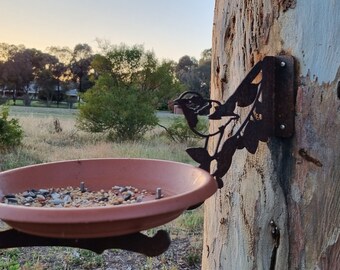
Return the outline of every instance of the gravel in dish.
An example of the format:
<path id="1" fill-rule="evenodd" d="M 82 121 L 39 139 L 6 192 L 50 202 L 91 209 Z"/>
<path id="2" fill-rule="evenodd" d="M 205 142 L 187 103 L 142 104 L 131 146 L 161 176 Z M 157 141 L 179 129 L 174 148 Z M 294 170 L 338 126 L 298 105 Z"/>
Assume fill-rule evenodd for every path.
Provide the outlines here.
<path id="1" fill-rule="evenodd" d="M 7 204 L 18 205 L 30 207 L 44 207 L 65 208 L 74 207 L 78 208 L 87 207 L 94 207 L 132 204 L 162 198 L 164 194 L 160 194 L 161 189 L 157 188 L 156 192 L 151 192 L 144 189 L 141 190 L 135 187 L 129 186 L 114 186 L 109 190 L 102 189 L 98 191 L 91 191 L 85 187 L 84 182 L 81 182 L 79 187 L 75 187 L 69 186 L 65 188 L 33 189 L 27 190 L 23 192 L 14 194 L 7 194 L 2 198 L 1 202 Z"/>

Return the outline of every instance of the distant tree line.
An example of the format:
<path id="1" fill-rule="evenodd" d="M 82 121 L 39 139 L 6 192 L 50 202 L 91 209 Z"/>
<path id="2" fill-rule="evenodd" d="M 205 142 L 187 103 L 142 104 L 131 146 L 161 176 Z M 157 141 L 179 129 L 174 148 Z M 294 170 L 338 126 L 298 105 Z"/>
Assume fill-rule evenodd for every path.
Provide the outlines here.
<path id="1" fill-rule="evenodd" d="M 44 52 L 34 49 L 26 48 L 21 45 L 17 46 L 4 43 L 0 43 L 0 89 L 3 95 L 8 90 L 15 104 L 17 98 L 20 97 L 24 100 L 24 105 L 30 105 L 33 89 L 40 100 L 45 100 L 48 105 L 53 101 L 60 102 L 66 89 L 77 88 L 81 92 L 85 91 L 94 84 L 88 79 L 93 56 L 91 47 L 86 44 L 78 44 L 72 51 L 68 48 L 50 47 Z"/>
<path id="2" fill-rule="evenodd" d="M 138 79 L 142 90 L 154 93 L 154 100 L 159 108 L 164 108 L 169 100 L 180 90 L 198 91 L 205 96 L 209 96 L 211 49 L 202 52 L 201 59 L 197 60 L 192 57 L 186 55 L 180 58 L 178 62 L 172 61 L 164 61 L 160 63 L 152 52 L 145 52 L 143 46 L 135 45 L 130 49 L 127 45 L 115 46 L 98 42 L 101 48 L 101 53 L 94 54 L 92 48 L 87 44 L 78 44 L 72 49 L 65 47 L 48 47 L 45 52 L 20 45 L 18 46 L 0 42 L 0 93 L 10 95 L 15 105 L 17 98 L 21 98 L 26 106 L 30 105 L 32 98 L 37 98 L 43 101 L 48 105 L 54 102 L 58 104 L 65 99 L 65 90 L 76 89 L 82 94 L 95 85 L 95 82 L 101 74 L 110 72 L 118 84 L 135 84 Z M 127 50 L 129 50 L 129 54 L 122 57 Z"/>

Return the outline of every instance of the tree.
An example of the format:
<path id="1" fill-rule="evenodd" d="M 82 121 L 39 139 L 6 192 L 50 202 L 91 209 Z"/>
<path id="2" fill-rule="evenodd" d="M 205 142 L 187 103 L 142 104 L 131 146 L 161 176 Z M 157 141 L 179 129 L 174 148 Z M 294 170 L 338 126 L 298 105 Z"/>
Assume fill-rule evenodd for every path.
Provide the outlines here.
<path id="1" fill-rule="evenodd" d="M 95 81 L 94 87 L 87 91 L 83 97 L 85 102 L 80 108 L 80 113 L 78 121 L 80 128 L 93 132 L 110 131 L 111 138 L 126 139 L 130 140 L 140 138 L 148 129 L 157 123 L 157 119 L 153 111 L 162 103 L 176 95 L 182 90 L 181 86 L 176 79 L 174 71 L 175 66 L 173 62 L 163 62 L 159 64 L 155 56 L 152 52 L 145 52 L 142 46 L 137 45 L 130 47 L 124 45 L 114 46 L 105 50 L 105 55 L 96 55 L 91 65 L 94 69 Z"/>
<path id="2" fill-rule="evenodd" d="M 16 51 L 13 55 L 9 55 L 7 61 L 3 63 L 2 68 L 1 78 L 6 87 L 12 90 L 13 100 L 15 104 L 17 93 L 24 93 L 25 89 L 34 78 L 33 70 L 34 66 L 33 61 L 34 51 L 23 49 L 25 50 Z"/>
<path id="3" fill-rule="evenodd" d="M 187 72 L 196 68 L 198 63 L 196 59 L 187 55 L 186 55 L 182 57 L 181 57 L 178 62 L 176 69 L 177 72 L 183 71 L 181 72 Z"/>
<path id="4" fill-rule="evenodd" d="M 0 62 L 5 62 L 11 57 L 19 51 L 24 49 L 26 48 L 22 45 L 17 46 L 15 45 L 4 43 L 0 43 Z"/>
<path id="5" fill-rule="evenodd" d="M 57 106 L 59 106 L 59 103 L 62 99 L 61 94 L 62 88 L 61 90 L 61 85 L 62 83 L 66 84 L 71 81 L 72 77 L 71 68 L 71 62 L 73 57 L 72 52 L 68 47 L 59 47 L 53 46 L 48 48 L 47 49 L 47 50 L 50 54 L 58 59 L 58 61 L 56 64 L 51 66 L 51 72 L 53 76 L 57 82 Z"/>
<path id="6" fill-rule="evenodd" d="M 146 67 L 141 74 L 142 82 L 141 89 L 151 94 L 155 108 L 160 109 L 167 109 L 169 100 L 171 100 L 179 94 L 179 93 L 184 91 L 184 86 L 179 82 L 175 76 L 175 70 L 176 64 L 172 61 L 165 60 L 159 64 L 157 63 L 156 67 L 152 69 Z"/>
<path id="7" fill-rule="evenodd" d="M 32 76 L 33 74 L 33 79 L 29 83 L 34 80 L 39 89 L 39 97 L 41 97 L 47 101 L 47 105 L 49 105 L 55 95 L 55 91 L 58 84 L 58 78 L 56 78 L 56 72 L 58 72 L 58 68 L 60 64 L 57 58 L 47 53 L 43 53 L 39 51 L 34 51 L 32 58 L 33 71 Z M 28 97 L 27 90 L 24 91 Z"/>
<path id="8" fill-rule="evenodd" d="M 57 64 L 58 60 L 54 57 L 48 54 L 35 49 L 27 49 L 24 47 L 17 47 L 13 45 L 7 45 L 3 44 L 0 50 L 2 53 L 2 59 L 5 59 L 3 63 L 1 63 L 1 78 L 2 84 L 13 91 L 13 100 L 15 104 L 17 94 L 27 96 L 24 100 L 26 105 L 30 105 L 30 100 L 28 97 L 28 91 L 30 83 L 40 77 L 43 72 L 46 79 L 46 70 L 51 68 Z"/>
<path id="9" fill-rule="evenodd" d="M 55 95 L 56 86 L 58 85 L 58 81 L 54 77 L 51 70 L 47 69 L 46 69 L 39 71 L 39 76 L 37 77 L 36 82 L 39 87 L 39 98 L 46 101 L 48 107 L 51 103 Z"/>
<path id="10" fill-rule="evenodd" d="M 340 264 L 340 234 L 339 230 L 340 218 L 340 169 L 339 133 L 340 127 L 339 98 L 340 64 L 339 54 L 340 38 L 338 29 L 339 23 L 340 1 L 260 1 L 216 0 L 213 34 L 211 95 L 213 99 L 222 101 L 227 99 L 254 64 L 267 55 L 292 54 L 297 62 L 297 91 L 296 98 L 295 135 L 290 139 L 271 138 L 267 144 L 261 143 L 255 155 L 239 150 L 233 159 L 232 166 L 224 179 L 224 187 L 205 203 L 205 211 L 203 256 L 202 269 L 337 269 Z M 276 238 L 279 231 L 279 242 L 273 238 L 271 220 L 276 224 Z M 212 131 L 218 127 L 211 126 Z"/>
<path id="11" fill-rule="evenodd" d="M 34 78 L 34 70 L 35 66 L 38 62 L 37 59 L 33 59 L 38 52 L 32 49 L 27 49 L 23 48 L 25 49 L 17 50 L 13 49 L 9 51 L 14 54 L 8 54 L 6 62 L 3 64 L 1 77 L 3 82 L 8 88 L 12 90 L 13 101 L 15 105 L 17 95 L 25 92 L 29 84 Z"/>
<path id="12" fill-rule="evenodd" d="M 212 51 L 211 49 L 207 49 L 202 52 L 201 57 L 198 64 L 197 71 L 200 82 L 200 86 L 199 91 L 204 97 L 208 97 L 210 96 L 210 92 L 211 72 L 211 55 Z"/>
<path id="13" fill-rule="evenodd" d="M 195 58 L 190 57 L 186 55 L 180 58 L 178 63 L 176 67 L 176 74 L 180 82 L 186 86 L 186 91 L 192 91 L 200 93 L 203 97 L 209 97 L 210 85 L 210 80 L 211 58 L 211 49 L 207 49 L 202 52 L 201 58 L 198 62 Z"/>
<path id="14" fill-rule="evenodd" d="M 71 62 L 73 57 L 73 53 L 71 49 L 67 47 L 64 47 L 52 46 L 47 48 L 47 52 L 51 55 L 55 56 L 59 61 L 61 63 L 65 65 L 65 66 L 69 66 Z"/>
<path id="15" fill-rule="evenodd" d="M 144 69 L 144 64 L 149 65 L 152 58 L 145 56 L 142 46 L 136 46 L 129 47 L 125 45 L 121 45 L 113 48 L 112 50 L 108 52 L 106 56 L 111 64 L 111 76 L 114 78 L 116 85 L 122 86 L 126 86 L 135 85 L 140 83 L 139 78 L 140 71 Z"/>
<path id="16" fill-rule="evenodd" d="M 116 86 L 128 88 L 132 86 L 141 91 L 149 93 L 155 108 L 159 107 L 167 103 L 169 99 L 173 98 L 184 89 L 175 76 L 175 64 L 171 61 L 165 61 L 159 63 L 153 52 L 143 50 L 145 49 L 140 45 L 135 45 L 130 47 L 123 44 L 119 46 L 111 46 L 111 49 L 106 48 L 106 52 L 105 55 L 96 55 L 92 63 L 96 76 L 108 74 L 113 78 Z"/>
<path id="17" fill-rule="evenodd" d="M 93 59 L 92 50 L 92 48 L 87 44 L 77 44 L 74 49 L 73 52 L 71 63 L 71 70 L 74 76 L 74 80 L 78 83 L 78 89 L 80 93 L 84 92 L 88 89 L 93 85 L 89 79 L 89 75 L 91 67 L 91 63 Z"/>

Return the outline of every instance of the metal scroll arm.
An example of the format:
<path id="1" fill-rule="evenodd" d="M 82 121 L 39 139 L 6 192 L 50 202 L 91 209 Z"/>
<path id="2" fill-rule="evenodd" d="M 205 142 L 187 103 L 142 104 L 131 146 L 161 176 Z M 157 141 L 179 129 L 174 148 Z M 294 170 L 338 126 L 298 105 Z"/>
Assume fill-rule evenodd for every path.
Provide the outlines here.
<path id="1" fill-rule="evenodd" d="M 292 136 L 294 132 L 294 59 L 290 56 L 268 56 L 254 66 L 241 83 L 236 90 L 225 103 L 215 100 L 206 99 L 196 92 L 186 92 L 182 94 L 175 101 L 181 108 L 191 130 L 196 134 L 205 139 L 204 147 L 194 148 L 190 148 L 186 150 L 193 160 L 199 163 L 199 167 L 211 173 L 215 178 L 218 184 L 219 188 L 223 187 L 222 177 L 226 174 L 230 167 L 232 162 L 232 158 L 237 149 L 244 149 L 253 154 L 256 152 L 259 142 L 267 142 L 270 136 L 276 136 L 286 138 Z M 198 116 L 203 114 L 210 109 L 209 120 L 225 120 L 223 125 L 219 126 L 217 130 L 207 134 L 200 133 L 196 128 L 198 121 Z M 223 141 L 226 129 L 232 122 L 237 126 L 237 130 L 231 134 Z M 244 108 L 248 107 L 248 111 L 243 121 L 236 107 Z M 215 148 L 210 154 L 208 148 L 209 140 L 214 137 L 216 140 Z M 211 165 L 212 161 L 216 161 L 216 167 L 215 171 L 211 172 Z"/>
<path id="2" fill-rule="evenodd" d="M 159 230 L 152 238 L 139 232 L 121 236 L 117 236 L 98 238 L 83 238 L 77 239 L 42 237 L 20 232 L 14 229 L 9 230 L 0 232 L 0 249 L 5 248 L 36 246 L 65 246 L 86 249 L 90 250 L 99 254 L 107 249 L 118 248 L 143 254 L 150 257 L 159 255 L 166 251 L 170 245 L 171 241 L 168 233 L 163 230 Z"/>

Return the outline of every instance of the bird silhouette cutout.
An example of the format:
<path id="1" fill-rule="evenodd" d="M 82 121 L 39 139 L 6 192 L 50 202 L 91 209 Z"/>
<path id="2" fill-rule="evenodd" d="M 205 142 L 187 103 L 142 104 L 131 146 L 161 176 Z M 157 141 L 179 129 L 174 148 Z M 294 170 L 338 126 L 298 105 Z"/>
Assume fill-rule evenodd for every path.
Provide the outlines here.
<path id="1" fill-rule="evenodd" d="M 261 73 L 263 66 L 263 61 L 259 61 L 253 68 L 244 79 L 227 101 L 223 104 L 216 100 L 207 99 L 198 93 L 192 91 L 184 92 L 175 100 L 175 104 L 180 106 L 191 130 L 205 139 L 205 143 L 204 147 L 190 148 L 186 150 L 190 157 L 199 164 L 199 167 L 211 173 L 217 182 L 219 188 L 223 187 L 222 177 L 227 173 L 232 163 L 232 158 L 237 149 L 245 149 L 254 155 L 258 147 L 259 141 L 267 141 L 269 137 L 269 133 L 264 124 L 263 107 L 261 96 L 263 90 Z M 218 127 L 217 131 L 207 134 L 202 134 L 196 129 L 199 115 L 208 115 L 209 120 L 220 120 L 226 118 L 225 123 Z M 231 123 L 240 119 L 240 115 L 236 111 L 237 107 L 250 107 L 247 115 L 238 127 L 236 131 L 231 134 L 222 142 L 226 128 Z M 216 136 L 215 150 L 208 149 L 209 139 Z M 211 172 L 211 163 L 216 160 L 215 171 Z"/>

